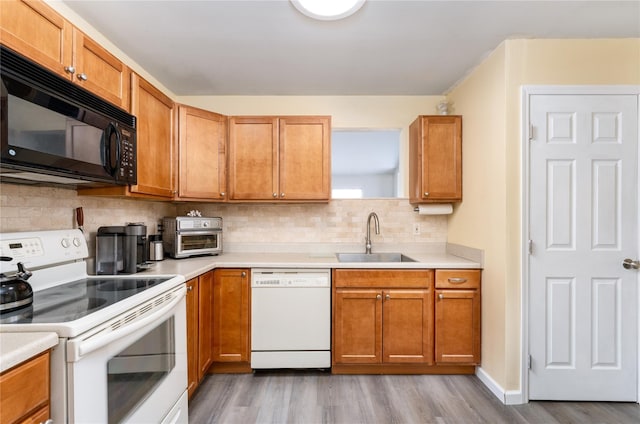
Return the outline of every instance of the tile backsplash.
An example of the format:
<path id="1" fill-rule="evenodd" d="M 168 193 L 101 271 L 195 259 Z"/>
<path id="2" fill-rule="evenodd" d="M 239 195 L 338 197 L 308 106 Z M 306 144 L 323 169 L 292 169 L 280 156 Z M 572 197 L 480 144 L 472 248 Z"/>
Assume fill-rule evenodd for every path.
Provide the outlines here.
<path id="1" fill-rule="evenodd" d="M 50 187 L 40 187 L 12 184 L 0 184 L 0 232 L 46 230 L 76 228 L 75 213 L 75 208 L 83 206 L 84 216 L 84 228 L 88 238 L 90 255 L 94 256 L 95 242 L 95 235 L 99 227 L 111 225 L 123 225 L 130 222 L 141 222 L 148 226 L 148 234 L 156 234 L 158 220 L 163 216 L 175 214 L 175 205 L 165 202 L 156 202 L 127 199 L 78 196 L 75 190 Z"/>
<path id="2" fill-rule="evenodd" d="M 181 216 L 193 209 L 197 209 L 205 216 L 219 216 L 223 217 L 224 240 L 228 242 L 247 243 L 364 243 L 367 215 L 374 210 L 380 218 L 380 235 L 373 236 L 374 230 L 372 222 L 372 237 L 379 243 L 413 243 L 418 242 L 445 243 L 447 238 L 447 216 L 419 216 L 406 199 L 367 199 L 365 200 L 333 200 L 327 204 L 179 204 L 176 211 Z M 413 223 L 420 223 L 420 235 L 413 235 Z"/>
<path id="3" fill-rule="evenodd" d="M 141 222 L 148 226 L 148 234 L 156 234 L 158 224 L 163 216 L 183 215 L 193 209 L 199 209 L 204 216 L 222 216 L 224 224 L 224 241 L 230 243 L 364 243 L 367 215 L 374 210 L 379 216 L 381 234 L 373 237 L 374 243 L 445 243 L 447 239 L 447 216 L 419 216 L 405 199 L 334 200 L 327 204 L 248 204 L 176 203 L 130 199 L 78 196 L 75 190 L 59 188 L 9 184 L 0 184 L 0 232 L 62 229 L 75 227 L 75 207 L 83 207 L 85 219 L 85 232 L 88 236 L 90 254 L 93 255 L 95 234 L 99 226 L 122 225 L 129 222 Z M 413 235 L 413 227 L 416 222 L 420 225 L 420 235 Z"/>

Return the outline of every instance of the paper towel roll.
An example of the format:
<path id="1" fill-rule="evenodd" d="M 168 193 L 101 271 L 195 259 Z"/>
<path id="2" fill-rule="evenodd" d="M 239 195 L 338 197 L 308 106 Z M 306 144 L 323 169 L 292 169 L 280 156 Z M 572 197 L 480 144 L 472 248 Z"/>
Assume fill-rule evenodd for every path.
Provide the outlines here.
<path id="1" fill-rule="evenodd" d="M 452 204 L 426 204 L 422 205 L 418 205 L 418 215 L 440 215 L 451 214 L 453 210 Z"/>

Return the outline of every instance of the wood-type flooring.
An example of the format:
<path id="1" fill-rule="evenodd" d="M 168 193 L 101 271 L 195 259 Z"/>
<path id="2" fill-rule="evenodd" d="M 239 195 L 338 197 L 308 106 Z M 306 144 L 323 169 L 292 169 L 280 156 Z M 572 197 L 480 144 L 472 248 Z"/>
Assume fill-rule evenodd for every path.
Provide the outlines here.
<path id="1" fill-rule="evenodd" d="M 286 423 L 305 424 L 324 423 L 367 424 L 382 423 L 550 423 L 609 423 L 613 424 L 640 423 L 640 405 L 633 403 L 581 402 L 532 402 L 524 405 L 504 406 L 475 376 L 401 375 L 334 375 L 321 371 L 278 371 L 260 371 L 253 374 L 213 374 L 206 376 L 189 404 L 189 422 L 193 424 L 216 423 L 244 424 L 255 423 Z"/>

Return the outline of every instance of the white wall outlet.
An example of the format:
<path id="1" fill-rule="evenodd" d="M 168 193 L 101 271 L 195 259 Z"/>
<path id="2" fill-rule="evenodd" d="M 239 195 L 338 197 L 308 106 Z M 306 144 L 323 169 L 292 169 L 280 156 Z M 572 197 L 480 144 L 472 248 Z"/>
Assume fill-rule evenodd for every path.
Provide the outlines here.
<path id="1" fill-rule="evenodd" d="M 420 235 L 421 231 L 420 224 L 418 223 L 414 223 L 413 226 L 413 235 Z"/>

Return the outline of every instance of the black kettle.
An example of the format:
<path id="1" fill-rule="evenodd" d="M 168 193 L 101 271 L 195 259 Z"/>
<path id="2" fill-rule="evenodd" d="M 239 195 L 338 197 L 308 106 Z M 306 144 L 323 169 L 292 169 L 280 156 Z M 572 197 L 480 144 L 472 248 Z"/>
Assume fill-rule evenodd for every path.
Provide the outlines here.
<path id="1" fill-rule="evenodd" d="M 33 291 L 31 285 L 26 281 L 31 277 L 32 273 L 24 268 L 24 265 L 20 262 L 17 263 L 18 270 L 15 274 L 8 276 L 4 274 L 0 274 L 0 313 L 9 312 L 31 305 L 33 301 Z M 1 256 L 0 261 L 10 261 L 13 259 L 9 257 Z"/>

